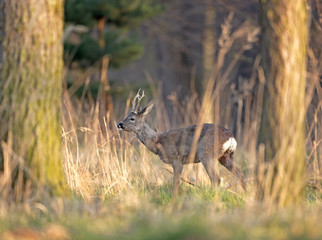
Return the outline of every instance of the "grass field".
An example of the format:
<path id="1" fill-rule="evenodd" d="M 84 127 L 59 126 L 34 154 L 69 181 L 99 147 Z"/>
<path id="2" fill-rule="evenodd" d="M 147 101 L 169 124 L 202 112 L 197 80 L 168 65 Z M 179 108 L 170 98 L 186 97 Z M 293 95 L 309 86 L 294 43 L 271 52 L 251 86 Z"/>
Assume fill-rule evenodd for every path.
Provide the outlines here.
<path id="1" fill-rule="evenodd" d="M 270 213 L 266 211 L 264 206 L 260 206 L 248 199 L 248 194 L 236 194 L 224 189 L 214 190 L 207 186 L 196 189 L 195 187 L 183 186 L 181 190 L 183 194 L 178 199 L 172 200 L 170 194 L 170 185 L 160 187 L 146 186 L 144 191 L 136 191 L 130 190 L 103 200 L 94 200 L 90 203 L 86 202 L 79 197 L 74 197 L 68 200 L 58 199 L 51 199 L 47 204 L 33 203 L 28 206 L 23 206 L 9 210 L 6 215 L 1 217 L 0 225 L 1 239 L 321 239 L 322 235 L 321 222 L 321 195 L 309 189 L 307 196 L 307 202 L 295 209 L 289 209 L 276 213 Z"/>
<path id="2" fill-rule="evenodd" d="M 19 203 L 12 201 L 9 194 L 0 201 L 0 239 L 322 239 L 321 221 L 322 217 L 322 195 L 321 188 L 306 187 L 305 200 L 298 206 L 276 212 L 256 200 L 255 196 L 256 190 L 253 169 L 254 159 L 250 159 L 247 154 L 240 149 L 236 152 L 235 159 L 247 177 L 247 192 L 243 191 L 235 177 L 221 166 L 218 166 L 218 171 L 224 183 L 216 189 L 212 188 L 209 180 L 202 166 L 197 164 L 185 166 L 179 194 L 176 198 L 171 196 L 172 182 L 172 169 L 160 161 L 157 156 L 151 153 L 130 134 L 117 132 L 107 126 L 104 131 L 94 112 L 86 118 L 80 117 L 67 106 L 68 110 L 63 122 L 63 145 L 64 167 L 67 181 L 72 193 L 72 197 L 51 197 L 42 189 L 37 190 L 31 189 L 32 197 L 27 196 Z M 308 168 L 308 176 L 314 172 Z"/>

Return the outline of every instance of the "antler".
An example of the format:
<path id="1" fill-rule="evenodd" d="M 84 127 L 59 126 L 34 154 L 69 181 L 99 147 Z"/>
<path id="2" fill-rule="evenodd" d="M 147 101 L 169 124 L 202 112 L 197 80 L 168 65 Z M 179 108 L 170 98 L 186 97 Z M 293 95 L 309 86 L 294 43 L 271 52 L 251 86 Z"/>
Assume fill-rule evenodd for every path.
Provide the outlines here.
<path id="1" fill-rule="evenodd" d="M 140 95 L 140 93 L 141 89 L 139 89 L 137 93 L 132 102 L 132 112 L 137 113 L 138 113 L 139 110 L 140 112 L 140 103 L 142 99 L 145 95 L 144 94 L 144 90 L 142 90 L 142 95 Z"/>

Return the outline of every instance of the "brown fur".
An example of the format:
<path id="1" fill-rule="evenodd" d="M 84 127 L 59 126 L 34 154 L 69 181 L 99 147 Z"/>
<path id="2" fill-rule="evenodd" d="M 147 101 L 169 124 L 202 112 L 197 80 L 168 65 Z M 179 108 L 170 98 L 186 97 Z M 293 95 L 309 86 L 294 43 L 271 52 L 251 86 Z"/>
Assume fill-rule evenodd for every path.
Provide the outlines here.
<path id="1" fill-rule="evenodd" d="M 159 156 L 163 162 L 172 165 L 174 174 L 173 179 L 173 191 L 175 194 L 178 190 L 180 180 L 180 176 L 183 168 L 183 164 L 189 164 L 189 154 L 190 154 L 197 126 L 193 125 L 185 128 L 172 129 L 162 133 L 156 132 L 145 122 L 145 119 L 151 110 L 153 105 L 149 105 L 138 113 L 134 112 L 129 113 L 127 117 L 118 124 L 118 128 L 127 131 L 136 133 L 137 138 L 151 151 Z M 204 166 L 208 174 L 213 185 L 218 185 L 220 180 L 215 170 L 215 161 L 218 161 L 230 171 L 236 175 L 240 180 L 245 189 L 244 177 L 242 173 L 233 162 L 233 154 L 234 150 L 230 149 L 223 149 L 223 145 L 231 138 L 233 138 L 232 133 L 223 127 L 212 124 L 203 124 L 202 127 L 200 136 L 197 143 L 197 148 L 196 155 L 193 159 L 192 163 L 197 163 L 201 162 Z"/>

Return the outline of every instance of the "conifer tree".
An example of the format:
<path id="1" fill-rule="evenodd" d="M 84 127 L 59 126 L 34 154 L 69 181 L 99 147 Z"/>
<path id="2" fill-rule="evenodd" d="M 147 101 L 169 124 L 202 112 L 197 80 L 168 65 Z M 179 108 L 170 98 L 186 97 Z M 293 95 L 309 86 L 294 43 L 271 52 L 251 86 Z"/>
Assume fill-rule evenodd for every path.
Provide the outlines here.
<path id="1" fill-rule="evenodd" d="M 118 68 L 127 63 L 137 58 L 142 54 L 143 50 L 142 46 L 137 42 L 133 34 L 130 30 L 134 28 L 144 20 L 155 15 L 161 11 L 161 7 L 155 0 L 67 0 L 65 2 L 65 22 L 88 27 L 88 32 L 80 34 L 80 40 L 77 44 L 67 40 L 65 46 L 65 50 L 73 56 L 71 61 L 78 61 L 80 65 L 85 67 L 93 64 L 107 54 L 109 57 L 109 66 L 113 68 Z"/>

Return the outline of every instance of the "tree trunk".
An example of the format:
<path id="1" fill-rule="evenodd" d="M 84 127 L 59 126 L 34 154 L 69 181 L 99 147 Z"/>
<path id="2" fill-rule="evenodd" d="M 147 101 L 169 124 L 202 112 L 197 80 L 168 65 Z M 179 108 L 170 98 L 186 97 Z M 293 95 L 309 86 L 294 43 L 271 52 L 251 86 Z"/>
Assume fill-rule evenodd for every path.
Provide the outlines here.
<path id="1" fill-rule="evenodd" d="M 110 83 L 108 78 L 109 56 L 108 57 L 107 55 L 102 57 L 101 62 L 101 66 L 100 87 L 98 96 L 99 108 L 99 119 L 101 123 L 101 128 L 104 132 L 105 128 L 105 120 L 108 125 L 107 127 L 111 129 L 114 129 L 113 123 L 114 113 L 114 107 L 112 97 L 110 91 L 111 88 Z M 102 49 L 104 48 L 106 44 L 104 35 L 105 23 L 105 18 L 102 18 L 98 20 L 98 31 L 99 45 Z"/>
<path id="2" fill-rule="evenodd" d="M 216 13 L 214 3 L 210 0 L 209 0 L 205 2 L 205 3 L 203 31 L 202 52 L 203 70 L 203 88 L 206 88 L 207 84 L 208 81 L 211 75 L 211 72 L 214 66 L 215 58 L 215 51 L 216 43 L 215 34 L 216 36 L 215 21 Z"/>
<path id="3" fill-rule="evenodd" d="M 1 34 L 0 45 L 0 71 L 1 75 L 0 86 L 0 139 L 3 146 L 7 145 L 13 152 L 8 160 L 16 162 L 18 158 L 23 160 L 29 170 L 27 175 L 25 170 L 24 179 L 30 179 L 34 184 L 47 187 L 52 194 L 59 194 L 65 192 L 66 188 L 62 166 L 61 147 L 61 104 L 63 69 L 63 52 L 62 43 L 63 21 L 63 0 L 0 0 L 0 30 Z M 1 160 L 3 169 L 4 156 L 6 149 L 2 148 Z M 14 180 L 13 185 L 18 183 Z"/>
<path id="4" fill-rule="evenodd" d="M 305 103 L 306 65 L 307 37 L 307 12 L 305 0 L 292 1 L 286 0 L 261 0 L 262 47 L 262 65 L 264 69 L 266 80 L 262 120 L 259 143 L 265 145 L 265 157 L 266 163 L 258 164 L 257 170 L 258 178 L 258 198 L 275 206 L 282 207 L 299 202 L 303 196 L 303 189 L 305 185 L 305 118 L 306 114 Z M 268 166 L 264 170 L 264 165 Z"/>
<path id="5" fill-rule="evenodd" d="M 216 43 L 215 34 L 216 36 L 215 22 L 216 12 L 214 4 L 212 0 L 206 0 L 205 3 L 203 32 L 202 51 L 203 78 L 202 84 L 203 92 L 207 91 L 208 80 L 210 82 L 211 73 L 214 67 L 216 50 Z M 219 122 L 218 116 L 215 120 L 215 106 L 211 106 L 211 108 L 207 115 L 203 118 L 205 122 Z"/>

